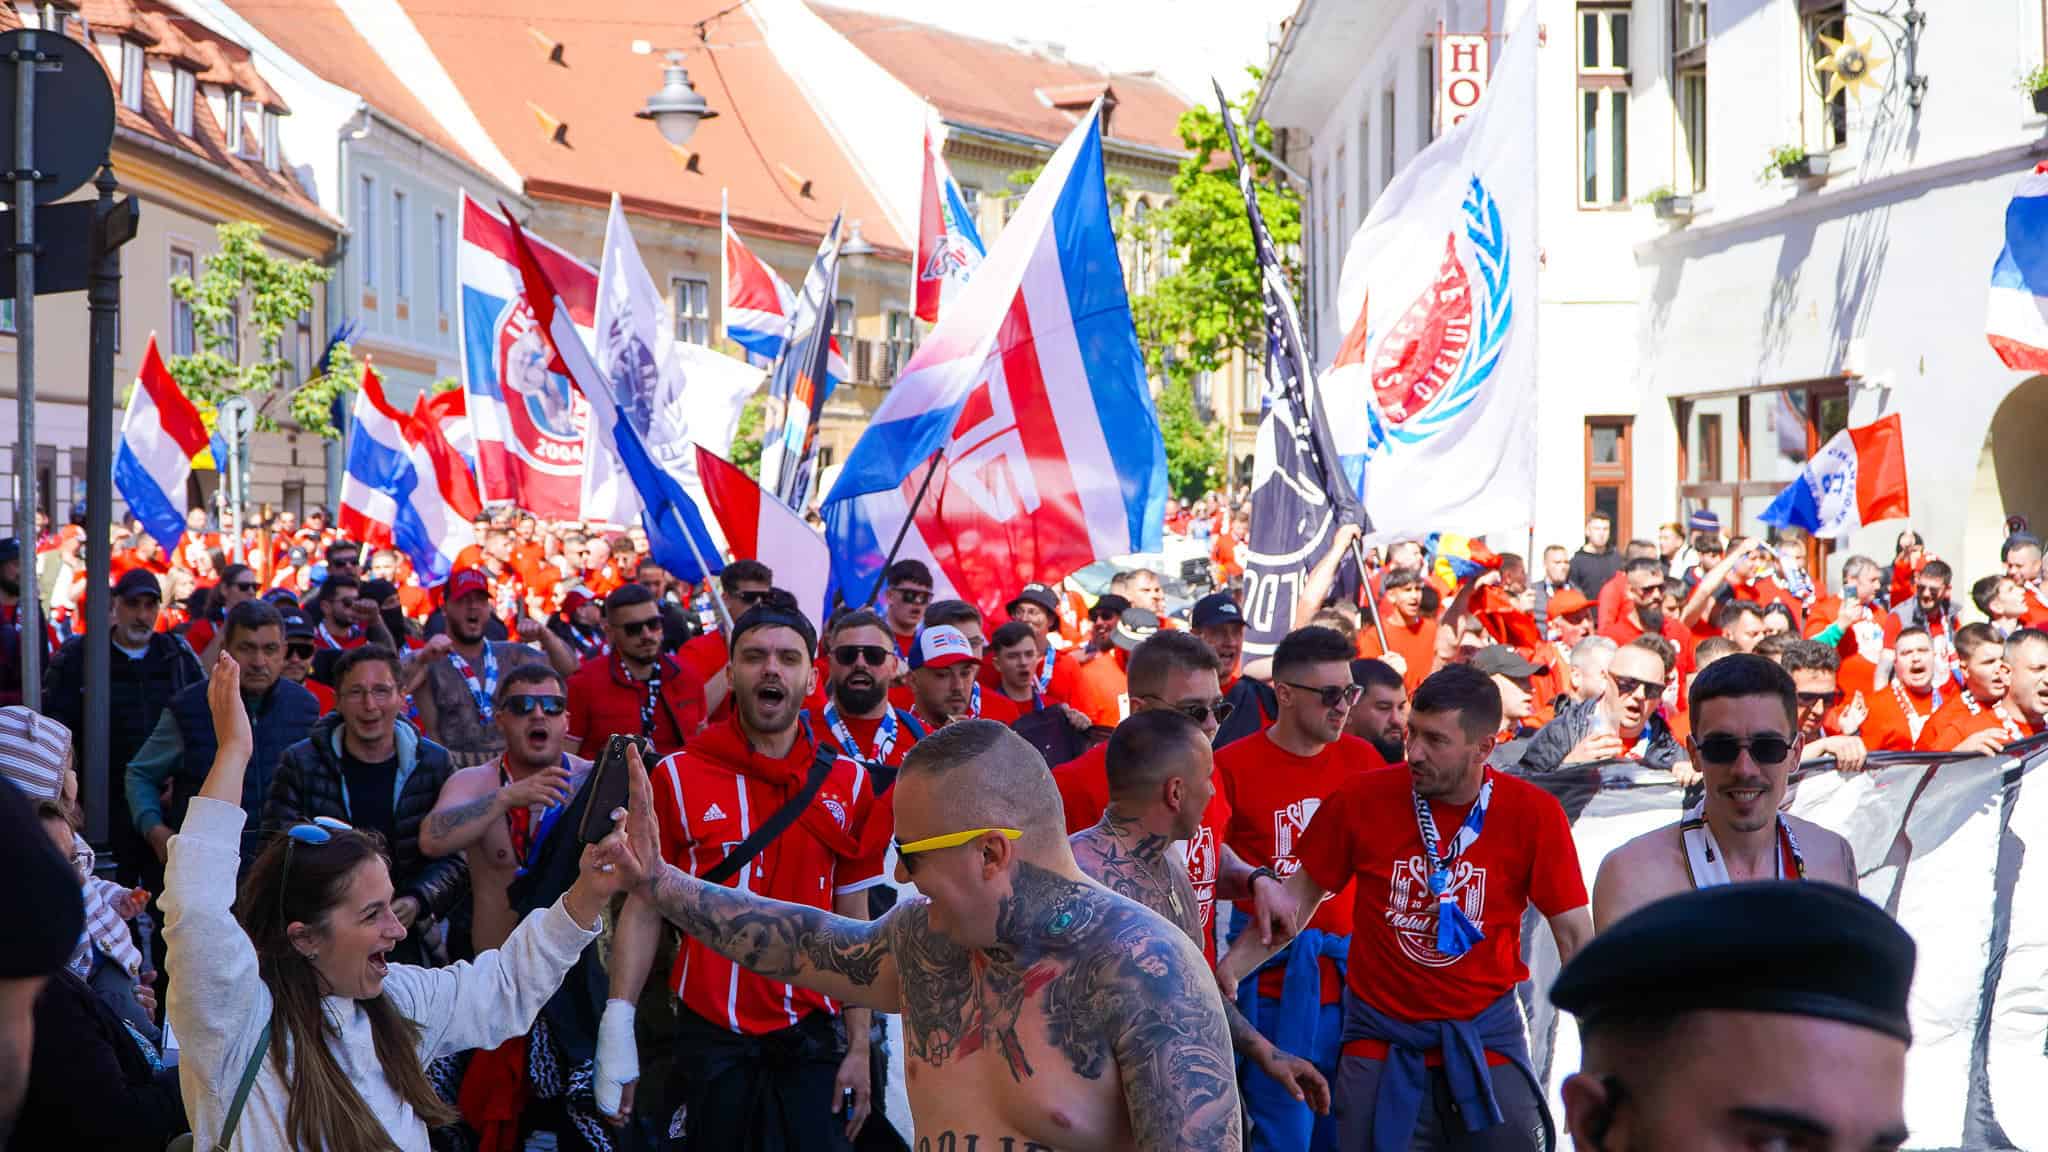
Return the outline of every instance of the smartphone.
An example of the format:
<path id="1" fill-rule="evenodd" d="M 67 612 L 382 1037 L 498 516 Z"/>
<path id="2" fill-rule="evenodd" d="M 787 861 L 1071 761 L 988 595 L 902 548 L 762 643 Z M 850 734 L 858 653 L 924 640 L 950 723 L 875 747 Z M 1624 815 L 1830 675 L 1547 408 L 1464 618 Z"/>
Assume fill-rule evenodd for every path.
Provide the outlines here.
<path id="1" fill-rule="evenodd" d="M 614 828 L 610 815 L 614 809 L 626 806 L 629 796 L 628 749 L 636 745 L 640 748 L 643 767 L 652 765 L 655 753 L 651 742 L 637 735 L 615 734 L 610 738 L 592 770 L 591 776 L 585 787 L 589 794 L 578 828 L 579 840 L 585 844 L 598 843 Z"/>

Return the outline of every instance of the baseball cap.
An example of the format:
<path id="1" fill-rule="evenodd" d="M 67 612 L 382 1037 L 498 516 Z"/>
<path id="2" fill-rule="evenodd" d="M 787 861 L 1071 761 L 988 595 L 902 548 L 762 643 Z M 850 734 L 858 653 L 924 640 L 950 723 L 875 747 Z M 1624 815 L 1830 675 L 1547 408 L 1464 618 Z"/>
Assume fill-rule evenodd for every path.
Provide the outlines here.
<path id="1" fill-rule="evenodd" d="M 1200 629 L 1220 624 L 1244 624 L 1242 612 L 1235 598 L 1228 592 L 1215 592 L 1198 600 L 1192 607 L 1190 615 L 1190 628 Z"/>
<path id="2" fill-rule="evenodd" d="M 482 571 L 474 568 L 466 568 L 452 574 L 445 589 L 445 601 L 452 602 L 470 594 L 489 595 L 489 580 Z"/>
<path id="3" fill-rule="evenodd" d="M 1551 595 L 1546 602 L 1545 613 L 1548 618 L 1557 618 L 1569 616 L 1593 606 L 1592 602 L 1576 589 L 1567 588 Z"/>
<path id="4" fill-rule="evenodd" d="M 1688 518 L 1688 527 L 1690 531 L 1697 533 L 1701 532 L 1718 533 L 1722 525 L 1716 512 L 1707 508 L 1701 508 L 1692 512 Z"/>
<path id="5" fill-rule="evenodd" d="M 1089 609 L 1089 617 L 1097 619 L 1113 615 L 1119 617 L 1132 606 L 1128 599 L 1119 594 L 1109 593 L 1098 598 Z"/>
<path id="6" fill-rule="evenodd" d="M 909 668 L 913 671 L 926 667 L 943 668 L 965 662 L 979 662 L 964 634 L 951 625 L 936 625 L 923 628 L 918 633 L 909 657 Z"/>
<path id="7" fill-rule="evenodd" d="M 585 604 L 593 602 L 596 598 L 587 587 L 577 583 L 561 593 L 561 612 L 572 613 Z"/>
<path id="8" fill-rule="evenodd" d="M 145 595 L 162 600 L 162 589 L 157 577 L 146 569 L 135 568 L 125 572 L 113 585 L 113 596 L 118 599 L 126 599 Z"/>
<path id="9" fill-rule="evenodd" d="M 318 635 L 314 623 L 303 614 L 296 611 L 287 611 L 281 615 L 284 622 L 284 633 L 287 638 L 310 638 Z"/>
<path id="10" fill-rule="evenodd" d="M 1132 607 L 1124 610 L 1119 618 L 1118 624 L 1112 636 L 1112 641 L 1117 648 L 1127 651 L 1135 649 L 1138 645 L 1158 631 L 1160 618 L 1148 609 Z"/>
<path id="11" fill-rule="evenodd" d="M 1057 616 L 1059 610 L 1058 597 L 1051 587 L 1042 583 L 1027 584 L 1005 607 L 1005 612 L 1014 617 L 1017 606 L 1028 603 L 1039 606 L 1051 616 Z"/>
<path id="12" fill-rule="evenodd" d="M 1512 678 L 1529 677 L 1542 670 L 1541 666 L 1525 659 L 1512 647 L 1497 644 L 1477 650 L 1471 658 L 1470 665 L 1476 670 L 1489 675 L 1500 675 Z"/>

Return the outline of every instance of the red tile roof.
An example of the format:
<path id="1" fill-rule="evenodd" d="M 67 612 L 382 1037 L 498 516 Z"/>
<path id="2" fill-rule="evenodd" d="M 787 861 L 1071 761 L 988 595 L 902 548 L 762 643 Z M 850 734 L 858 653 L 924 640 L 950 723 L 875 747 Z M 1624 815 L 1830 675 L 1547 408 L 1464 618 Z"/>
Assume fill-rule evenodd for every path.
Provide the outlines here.
<path id="1" fill-rule="evenodd" d="M 1053 145 L 1063 139 L 1098 94 L 1114 97 L 1114 108 L 1107 121 L 1108 139 L 1178 152 L 1183 151 L 1176 124 L 1189 105 L 1156 76 L 1110 73 L 1032 51 L 877 14 L 812 4 L 815 12 L 862 52 L 935 107 L 947 121 L 1021 135 Z"/>
<path id="2" fill-rule="evenodd" d="M 381 112 L 429 142 L 468 162 L 477 163 L 455 140 L 407 84 L 399 79 L 332 0 L 264 0 L 260 3 L 234 4 L 236 12 L 260 33 L 321 78 L 356 93 Z"/>
<path id="3" fill-rule="evenodd" d="M 614 0 L 568 8 L 541 0 L 438 0 L 408 13 L 502 152 L 525 179 L 527 195 L 601 205 L 615 189 L 635 212 L 697 223 L 717 220 L 721 188 L 728 190 L 735 228 L 752 234 L 816 241 L 841 206 L 878 248 L 907 261 L 909 249 L 841 146 L 772 54 L 760 29 L 742 9 L 724 14 L 710 25 L 710 50 L 697 43 L 691 25 L 728 7 L 726 0 Z M 693 86 L 720 115 L 703 123 L 690 143 L 694 164 L 667 144 L 654 125 L 634 115 L 661 85 L 664 48 L 683 48 Z M 636 38 L 657 49 L 645 55 L 631 51 Z"/>

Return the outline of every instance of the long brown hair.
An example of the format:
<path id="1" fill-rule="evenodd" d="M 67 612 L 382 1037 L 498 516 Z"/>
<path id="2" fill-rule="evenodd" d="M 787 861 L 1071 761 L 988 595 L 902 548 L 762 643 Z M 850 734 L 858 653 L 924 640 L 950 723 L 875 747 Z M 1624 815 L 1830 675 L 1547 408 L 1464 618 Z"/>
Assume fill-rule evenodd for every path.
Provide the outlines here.
<path id="1" fill-rule="evenodd" d="M 343 899 L 352 874 L 366 861 L 383 856 L 381 838 L 357 831 L 337 831 L 323 844 L 293 843 L 288 836 L 276 836 L 254 863 L 239 893 L 237 915 L 257 951 L 260 977 L 273 997 L 270 1057 L 287 1089 L 287 1127 L 293 1146 L 340 1152 L 384 1152 L 398 1147 L 335 1059 L 331 1046 L 332 1033 L 322 1009 L 323 983 L 313 964 L 294 947 L 286 930 L 292 922 L 323 926 Z M 458 1113 L 438 1096 L 425 1073 L 418 1050 L 422 1030 L 382 995 L 358 1002 L 369 1017 L 377 1060 L 388 1083 L 430 1128 L 454 1122 Z M 287 851 L 291 853 L 289 876 L 285 876 Z"/>

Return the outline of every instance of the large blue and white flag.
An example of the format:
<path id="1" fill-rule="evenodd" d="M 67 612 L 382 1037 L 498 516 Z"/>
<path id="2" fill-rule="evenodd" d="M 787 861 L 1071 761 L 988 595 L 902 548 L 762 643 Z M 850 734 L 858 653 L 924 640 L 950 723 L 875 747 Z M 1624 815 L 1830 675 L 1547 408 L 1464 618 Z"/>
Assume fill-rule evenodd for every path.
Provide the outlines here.
<path id="1" fill-rule="evenodd" d="M 992 613 L 1024 583 L 1057 580 L 1097 559 L 1158 548 L 1166 486 L 1165 456 L 1127 298 L 1106 196 L 1098 107 L 1082 120 L 1053 156 L 971 280 L 903 371 L 849 455 L 823 507 L 837 584 L 850 602 L 869 595 L 900 532 L 899 558 L 921 559 L 933 568 L 940 594 L 959 596 Z M 929 491 L 916 500 L 929 472 Z"/>
<path id="2" fill-rule="evenodd" d="M 705 507 L 694 448 L 698 445 L 727 456 L 743 404 L 764 379 L 761 370 L 710 349 L 674 339 L 661 298 L 640 256 L 617 197 L 613 198 L 599 270 L 595 318 L 595 363 L 651 460 L 677 481 L 700 508 Z M 621 524 L 637 523 L 645 505 L 600 422 L 591 421 L 583 455 L 587 463 L 582 500 L 586 516 Z M 725 549 L 714 518 L 701 518 L 709 534 L 696 542 L 707 557 Z"/>
<path id="3" fill-rule="evenodd" d="M 550 354 L 546 368 L 566 376 L 589 402 L 591 422 L 600 429 L 599 442 L 610 446 L 641 502 L 641 522 L 648 536 L 650 554 L 665 570 L 687 582 L 698 582 L 723 567 L 696 503 L 678 481 L 655 462 L 606 375 L 600 371 L 577 331 L 567 305 L 557 291 L 523 228 L 507 217 L 527 305 Z"/>
<path id="4" fill-rule="evenodd" d="M 1346 335 L 1322 383 L 1335 444 L 1372 520 L 1372 537 L 1418 537 L 1437 531 L 1479 536 L 1532 522 L 1536 450 L 1536 195 L 1537 21 L 1533 3 L 1523 3 L 1478 109 L 1408 162 L 1376 201 L 1347 248 L 1336 298 L 1337 315 Z"/>

